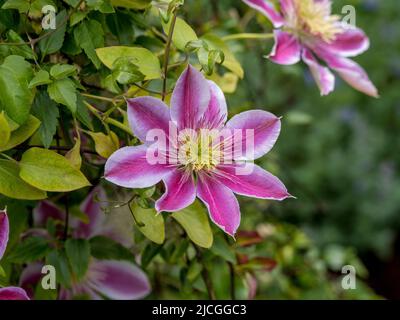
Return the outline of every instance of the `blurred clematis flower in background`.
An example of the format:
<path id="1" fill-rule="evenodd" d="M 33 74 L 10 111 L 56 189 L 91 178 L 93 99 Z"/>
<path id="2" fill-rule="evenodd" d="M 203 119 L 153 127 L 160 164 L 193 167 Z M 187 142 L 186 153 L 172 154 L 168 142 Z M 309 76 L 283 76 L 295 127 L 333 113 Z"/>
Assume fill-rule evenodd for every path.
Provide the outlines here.
<path id="1" fill-rule="evenodd" d="M 189 65 L 179 78 L 171 98 L 171 109 L 162 101 L 153 97 L 141 97 L 128 100 L 128 119 L 133 132 L 144 144 L 139 146 L 125 147 L 115 152 L 108 160 L 105 167 L 105 178 L 112 183 L 129 188 L 146 188 L 156 184 L 162 180 L 165 184 L 166 192 L 155 204 L 157 212 L 173 212 L 181 210 L 193 203 L 197 196 L 206 206 L 213 222 L 230 235 L 234 236 L 240 223 L 240 208 L 234 193 L 263 199 L 282 200 L 290 196 L 285 186 L 277 177 L 250 162 L 261 157 L 270 151 L 278 138 L 281 126 L 279 117 L 262 110 L 252 110 L 236 115 L 227 122 L 227 106 L 223 92 L 214 82 L 206 80 L 200 71 Z M 162 162 L 153 163 L 149 158 L 153 147 L 148 138 L 155 129 L 165 134 L 167 142 L 164 149 L 156 150 L 164 157 Z M 248 138 L 252 138 L 252 146 L 241 144 Z M 246 174 L 239 172 L 246 165 L 249 170 Z"/>
<path id="2" fill-rule="evenodd" d="M 3 256 L 5 252 L 9 237 L 9 222 L 6 210 L 0 210 L 0 261 Z M 5 287 L 0 289 L 0 300 L 30 300 L 25 290 L 19 287 Z"/>
<path id="3" fill-rule="evenodd" d="M 98 260 L 92 257 L 87 272 L 83 279 L 77 281 L 73 280 L 71 288 L 60 288 L 59 299 L 68 300 L 78 296 L 86 296 L 94 300 L 98 300 L 104 297 L 117 300 L 131 300 L 143 298 L 149 294 L 151 290 L 147 276 L 141 269 L 132 263 L 127 261 L 107 260 Z M 71 237 L 77 239 L 90 239 L 97 236 L 102 236 L 107 237 L 125 246 L 131 242 L 131 239 L 125 238 L 112 224 L 107 221 L 106 216 L 102 210 L 100 202 L 106 202 L 106 196 L 103 188 L 97 187 L 90 193 L 81 205 L 80 210 L 89 218 L 89 223 L 86 223 L 73 216 L 70 217 Z M 46 235 L 46 230 L 41 228 L 45 227 L 49 219 L 62 223 L 65 219 L 65 212 L 49 201 L 41 201 L 34 210 L 33 214 L 35 229 L 30 230 L 31 235 L 50 237 L 50 235 Z M 44 263 L 41 262 L 29 264 L 21 274 L 20 283 L 21 287 L 25 288 L 29 295 L 33 296 L 33 288 L 40 280 L 42 276 L 41 271 Z"/>
<path id="4" fill-rule="evenodd" d="M 275 28 L 274 32 L 275 44 L 268 58 L 277 64 L 286 65 L 296 64 L 301 60 L 307 64 L 319 88 L 322 95 L 327 95 L 335 89 L 335 77 L 331 70 L 337 72 L 339 76 L 351 86 L 357 90 L 373 97 L 378 97 L 378 91 L 363 68 L 359 64 L 348 58 L 356 56 L 366 51 L 369 47 L 369 39 L 361 29 L 340 21 L 340 16 L 331 14 L 332 0 L 279 0 L 280 10 L 276 9 L 272 2 L 267 0 L 242 0 L 247 4 L 264 14 L 272 23 Z M 326 64 L 322 65 L 320 61 Z"/>

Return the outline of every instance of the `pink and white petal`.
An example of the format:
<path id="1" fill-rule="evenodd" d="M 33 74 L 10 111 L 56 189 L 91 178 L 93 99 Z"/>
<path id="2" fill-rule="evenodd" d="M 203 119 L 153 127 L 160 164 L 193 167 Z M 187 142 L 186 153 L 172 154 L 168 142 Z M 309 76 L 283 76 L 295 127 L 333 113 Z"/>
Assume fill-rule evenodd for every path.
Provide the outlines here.
<path id="1" fill-rule="evenodd" d="M 47 223 L 48 219 L 52 219 L 56 221 L 64 221 L 65 217 L 65 212 L 60 209 L 54 204 L 49 201 L 42 201 L 38 203 L 38 205 L 34 208 L 33 213 L 33 217 L 34 225 L 37 227 L 45 227 Z"/>
<path id="2" fill-rule="evenodd" d="M 107 197 L 103 188 L 99 187 L 95 187 L 89 194 L 82 203 L 80 207 L 80 211 L 88 216 L 89 223 L 85 223 L 79 219 L 74 219 L 74 221 L 71 221 L 71 225 L 74 229 L 73 234 L 75 238 L 90 238 L 96 235 L 101 231 L 106 217 L 102 209 L 101 203 L 107 202 Z"/>
<path id="3" fill-rule="evenodd" d="M 307 64 L 310 69 L 310 71 L 320 90 L 321 95 L 327 95 L 333 91 L 335 86 L 335 78 L 332 72 L 328 68 L 321 65 L 319 63 L 310 50 L 304 49 L 302 56 L 303 61 Z"/>
<path id="4" fill-rule="evenodd" d="M 149 131 L 159 129 L 164 131 L 168 136 L 170 116 L 170 111 L 167 105 L 162 101 L 153 97 L 147 96 L 149 97 L 140 97 L 132 99 L 128 99 L 128 118 L 130 126 L 134 134 L 143 142 L 147 142 L 146 138 Z"/>
<path id="5" fill-rule="evenodd" d="M 379 97 L 378 91 L 374 84 L 372 83 L 364 69 L 360 65 L 353 61 L 347 58 L 331 54 L 323 51 L 319 51 L 315 53 L 322 59 L 326 62 L 329 67 L 337 72 L 344 81 L 357 90 L 368 95 L 376 98 Z"/>
<path id="6" fill-rule="evenodd" d="M 278 138 L 281 128 L 281 123 L 280 119 L 271 113 L 261 110 L 251 110 L 249 111 L 243 112 L 233 117 L 227 122 L 226 127 L 232 131 L 233 137 L 230 142 L 234 144 L 233 153 L 233 159 L 240 160 L 246 159 L 249 160 L 254 160 L 264 155 L 272 149 Z M 231 150 L 227 142 L 226 149 Z M 242 149 L 238 150 L 239 146 Z M 236 130 L 242 130 L 240 132 Z"/>
<path id="7" fill-rule="evenodd" d="M 301 60 L 301 55 L 302 47 L 297 38 L 293 35 L 289 33 L 279 30 L 274 30 L 275 43 L 273 48 L 271 52 L 268 57 L 272 62 L 283 65 L 292 65 L 297 63 Z"/>
<path id="8" fill-rule="evenodd" d="M 226 100 L 224 94 L 218 85 L 209 79 L 208 83 L 209 83 L 211 97 L 207 108 L 200 122 L 199 127 L 202 128 L 212 129 L 219 128 L 226 122 L 227 118 L 227 105 Z"/>
<path id="9" fill-rule="evenodd" d="M 158 212 L 173 212 L 181 210 L 193 203 L 196 197 L 196 188 L 192 172 L 184 169 L 177 169 L 171 173 L 163 179 L 165 184 L 166 190 L 163 196 L 156 202 L 155 207 Z"/>
<path id="10" fill-rule="evenodd" d="M 197 196 L 201 199 L 208 209 L 211 220 L 225 232 L 233 237 L 235 234 L 240 224 L 240 209 L 238 201 L 232 191 L 221 183 L 216 179 L 206 173 L 200 173 L 197 188 Z"/>
<path id="11" fill-rule="evenodd" d="M 105 179 L 117 185 L 128 188 L 145 188 L 150 187 L 160 182 L 162 178 L 172 171 L 174 168 L 166 164 L 153 164 L 149 163 L 147 155 L 147 146 L 143 145 L 139 146 L 122 148 L 114 153 L 107 161 L 105 167 Z"/>
<path id="12" fill-rule="evenodd" d="M 9 237 L 9 221 L 8 219 L 7 212 L 2 210 L 0 212 L 0 261 L 3 256 L 5 252 L 7 245 Z"/>
<path id="13" fill-rule="evenodd" d="M 275 176 L 256 165 L 251 163 L 246 163 L 246 168 L 243 167 L 243 164 L 225 165 L 218 167 L 214 174 L 217 180 L 236 193 L 241 195 L 264 199 L 277 200 L 282 201 L 290 196 L 284 184 Z"/>
<path id="14" fill-rule="evenodd" d="M 189 65 L 179 78 L 177 82 L 171 98 L 171 117 L 173 121 L 175 121 L 179 129 L 184 129 L 188 128 L 192 129 L 196 129 L 199 121 L 207 108 L 210 101 L 210 90 L 208 82 L 205 78 L 202 73 L 190 65 Z"/>
<path id="15" fill-rule="evenodd" d="M 4 288 L 0 288 L 0 300 L 30 300 L 26 293 L 22 288 L 16 287 L 6 287 Z"/>
<path id="16" fill-rule="evenodd" d="M 281 0 L 279 1 L 281 9 L 281 10 L 285 18 L 290 21 L 291 17 L 292 19 L 296 13 L 296 9 L 295 5 L 294 0 Z"/>
<path id="17" fill-rule="evenodd" d="M 20 276 L 19 285 L 20 287 L 24 289 L 27 294 L 31 299 L 34 297 L 34 293 L 36 285 L 39 283 L 42 278 L 43 274 L 41 273 L 43 265 L 44 264 L 40 262 L 36 262 L 28 265 L 22 272 Z"/>
<path id="18" fill-rule="evenodd" d="M 143 298 L 149 294 L 151 290 L 147 276 L 142 270 L 130 262 L 109 260 L 105 261 L 96 261 L 98 260 L 92 262 L 89 268 L 89 274 L 88 283 L 90 283 L 91 288 L 101 294 L 113 300 L 134 300 Z"/>
<path id="19" fill-rule="evenodd" d="M 275 28 L 281 27 L 284 23 L 284 19 L 277 9 L 276 10 L 272 2 L 268 0 L 243 0 L 246 4 L 262 13 L 263 14 L 271 21 Z"/>
<path id="20" fill-rule="evenodd" d="M 318 46 L 324 50 L 328 51 L 333 54 L 342 56 L 347 57 L 353 57 L 358 55 L 364 52 L 369 48 L 370 44 L 369 40 L 365 33 L 361 29 L 352 27 L 346 27 L 343 32 L 336 35 L 336 39 L 329 43 L 321 42 Z"/>

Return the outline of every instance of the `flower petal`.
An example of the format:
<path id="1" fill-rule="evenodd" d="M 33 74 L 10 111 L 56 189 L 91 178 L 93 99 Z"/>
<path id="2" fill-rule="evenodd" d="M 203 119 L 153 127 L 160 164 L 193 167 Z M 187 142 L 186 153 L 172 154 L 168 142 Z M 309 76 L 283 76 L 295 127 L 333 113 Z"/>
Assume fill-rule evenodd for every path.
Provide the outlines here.
<path id="1" fill-rule="evenodd" d="M 243 166 L 238 164 L 219 166 L 215 172 L 215 176 L 217 180 L 229 188 L 234 192 L 238 194 L 262 199 L 283 200 L 291 196 L 282 182 L 275 176 L 254 164 L 246 163 L 246 172 Z"/>
<path id="2" fill-rule="evenodd" d="M 7 214 L 5 210 L 4 211 L 0 210 L 0 261 L 3 256 L 6 249 L 9 237 L 9 222 Z"/>
<path id="3" fill-rule="evenodd" d="M 284 22 L 284 20 L 281 14 L 275 9 L 273 4 L 270 1 L 266 0 L 243 0 L 246 4 L 262 13 L 263 14 L 271 21 L 273 25 L 277 28 L 282 26 Z"/>
<path id="4" fill-rule="evenodd" d="M 197 128 L 198 121 L 203 115 L 210 101 L 210 90 L 209 85 L 203 74 L 193 67 L 190 64 L 187 69 L 181 75 L 177 82 L 171 98 L 171 117 L 177 124 L 179 129 L 193 128 L 192 129 Z"/>
<path id="5" fill-rule="evenodd" d="M 42 201 L 38 203 L 38 205 L 34 208 L 33 213 L 33 217 L 34 225 L 37 227 L 46 227 L 47 221 L 50 218 L 57 221 L 64 221 L 65 217 L 65 212 L 61 210 L 55 205 L 52 203 L 48 201 Z"/>
<path id="6" fill-rule="evenodd" d="M 301 46 L 299 42 L 295 36 L 289 33 L 279 30 L 275 30 L 274 33 L 275 39 L 275 43 L 272 51 L 268 57 L 272 61 L 278 64 L 285 65 L 290 65 L 295 64 L 299 62 L 301 57 Z"/>
<path id="7" fill-rule="evenodd" d="M 329 43 L 324 43 L 318 44 L 321 48 L 335 54 L 346 57 L 353 57 L 358 55 L 364 52 L 369 48 L 370 44 L 369 40 L 365 33 L 361 29 L 352 27 L 346 27 L 343 32 L 336 35 L 336 39 Z"/>
<path id="8" fill-rule="evenodd" d="M 173 170 L 173 167 L 163 164 L 150 164 L 147 158 L 147 146 L 141 145 L 142 146 L 129 147 L 125 147 L 115 152 L 107 161 L 105 167 L 105 178 L 109 181 L 117 185 L 129 188 L 144 188 L 152 186 L 156 184 L 167 174 Z"/>
<path id="9" fill-rule="evenodd" d="M 316 53 L 319 57 L 325 61 L 330 68 L 334 70 L 351 86 L 357 90 L 366 94 L 373 97 L 378 97 L 379 95 L 377 90 L 373 83 L 372 83 L 364 69 L 357 63 L 347 58 L 331 54 L 325 51 L 318 50 Z"/>
<path id="10" fill-rule="evenodd" d="M 227 233 L 233 237 L 235 234 L 240 224 L 240 209 L 238 201 L 232 191 L 214 178 L 205 173 L 200 173 L 198 183 L 197 192 L 198 197 L 202 200 L 208 209 L 212 221 Z"/>
<path id="11" fill-rule="evenodd" d="M 146 135 L 150 130 L 159 129 L 163 130 L 167 134 L 169 130 L 170 111 L 167 105 L 162 101 L 153 97 L 147 96 L 149 97 L 141 97 L 128 100 L 128 120 L 133 132 L 142 142 L 146 142 Z"/>
<path id="12" fill-rule="evenodd" d="M 191 172 L 183 169 L 179 169 L 174 171 L 163 179 L 165 184 L 166 190 L 164 194 L 156 203 L 155 207 L 158 212 L 164 211 L 169 212 L 173 212 L 181 210 L 193 203 L 196 197 L 196 189 L 193 176 Z"/>
<path id="13" fill-rule="evenodd" d="M 105 219 L 105 215 L 102 209 L 101 202 L 107 202 L 107 198 L 104 191 L 101 187 L 97 187 L 90 192 L 83 202 L 80 207 L 81 212 L 85 213 L 88 217 L 89 223 L 85 224 L 82 220 L 78 219 L 71 221 L 71 225 L 75 229 L 73 234 L 75 238 L 90 238 L 101 233 L 102 229 Z M 100 200 L 99 201 L 95 200 L 95 197 Z"/>
<path id="14" fill-rule="evenodd" d="M 200 122 L 199 127 L 204 128 L 212 129 L 219 128 L 226 122 L 227 118 L 227 105 L 226 100 L 224 94 L 220 88 L 213 81 L 209 80 L 208 82 L 210 88 L 211 98 L 207 108 Z"/>
<path id="15" fill-rule="evenodd" d="M 149 294 L 151 290 L 149 282 L 145 273 L 133 264 L 125 261 L 118 261 L 109 260 L 105 261 L 94 261 L 90 266 L 89 272 L 90 286 L 96 291 L 106 296 L 111 299 L 118 300 L 133 300 L 142 298 Z"/>
<path id="16" fill-rule="evenodd" d="M 231 142 L 235 145 L 233 158 L 237 160 L 242 159 L 254 160 L 264 155 L 272 149 L 280 133 L 281 125 L 280 119 L 271 113 L 261 110 L 252 110 L 243 112 L 233 117 L 227 122 L 226 127 L 232 130 L 233 138 Z M 236 129 L 241 130 L 241 134 L 238 136 Z M 240 151 L 236 146 L 241 147 Z M 229 145 L 227 144 L 227 148 L 229 149 Z"/>
<path id="17" fill-rule="evenodd" d="M 322 95 L 327 95 L 334 90 L 335 84 L 335 78 L 331 71 L 326 67 L 320 65 L 312 53 L 308 49 L 304 49 L 302 56 L 303 61 L 309 66 L 311 73 L 317 84 L 319 88 Z"/>
<path id="18" fill-rule="evenodd" d="M 21 273 L 19 283 L 20 287 L 24 289 L 29 297 L 32 298 L 34 297 L 34 291 L 36 286 L 40 281 L 43 275 L 41 272 L 42 271 L 43 263 L 39 262 L 35 262 L 28 265 Z"/>
<path id="19" fill-rule="evenodd" d="M 22 288 L 16 287 L 6 287 L 4 288 L 0 288 L 0 300 L 30 300 L 26 293 Z"/>

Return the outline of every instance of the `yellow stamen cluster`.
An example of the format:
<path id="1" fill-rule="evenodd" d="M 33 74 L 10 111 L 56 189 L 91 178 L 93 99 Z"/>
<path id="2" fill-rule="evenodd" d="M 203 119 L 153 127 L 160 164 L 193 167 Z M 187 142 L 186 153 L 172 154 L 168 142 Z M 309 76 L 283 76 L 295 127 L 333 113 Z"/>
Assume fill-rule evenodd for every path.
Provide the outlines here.
<path id="1" fill-rule="evenodd" d="M 194 171 L 207 170 L 212 170 L 218 165 L 220 157 L 219 151 L 214 144 L 215 138 L 217 133 L 208 130 L 202 131 L 197 133 L 193 132 L 189 132 L 184 134 L 180 139 L 179 154 L 179 162 L 183 165 L 189 168 Z"/>
<path id="2" fill-rule="evenodd" d="M 314 0 L 295 0 L 294 2 L 296 7 L 297 15 L 297 29 L 305 31 L 314 35 L 320 36 L 324 41 L 329 42 L 334 41 L 337 35 L 342 32 L 339 21 L 341 16 L 335 15 L 331 15 L 331 5 L 329 1 L 323 1 L 319 2 Z"/>

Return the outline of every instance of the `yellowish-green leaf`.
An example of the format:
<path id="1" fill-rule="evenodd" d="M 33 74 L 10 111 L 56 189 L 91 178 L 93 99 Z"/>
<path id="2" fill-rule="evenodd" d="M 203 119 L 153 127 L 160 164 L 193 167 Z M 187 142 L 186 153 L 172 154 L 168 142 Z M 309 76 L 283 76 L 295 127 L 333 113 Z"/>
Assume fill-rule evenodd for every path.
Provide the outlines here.
<path id="1" fill-rule="evenodd" d="M 0 148 L 6 145 L 8 142 L 10 138 L 11 133 L 11 129 L 5 115 L 4 111 L 3 110 L 0 114 Z"/>
<path id="2" fill-rule="evenodd" d="M 135 9 L 139 10 L 141 9 L 145 9 L 150 5 L 151 1 L 152 0 L 111 0 L 111 4 L 114 6 L 118 7 L 122 7 L 131 9 Z"/>
<path id="3" fill-rule="evenodd" d="M 12 132 L 8 141 L 4 146 L 0 146 L 0 152 L 8 150 L 13 148 L 17 146 L 25 141 L 32 136 L 39 127 L 41 122 L 38 119 L 31 115 L 25 123 L 16 130 Z"/>
<path id="4" fill-rule="evenodd" d="M 20 169 L 17 162 L 6 160 L 0 159 L 0 193 L 8 197 L 23 200 L 39 200 L 47 198 L 46 192 L 38 189 L 30 185 L 21 179 L 19 175 Z"/>
<path id="5" fill-rule="evenodd" d="M 237 75 L 231 72 L 227 72 L 222 76 L 216 73 L 214 73 L 208 78 L 214 81 L 221 89 L 223 92 L 228 93 L 234 93 L 236 90 L 239 78 Z"/>
<path id="6" fill-rule="evenodd" d="M 80 170 L 82 163 L 82 158 L 80 152 L 81 144 L 81 140 L 77 138 L 74 146 L 71 150 L 66 153 L 65 157 L 69 160 L 73 167 L 79 170 Z"/>
<path id="7" fill-rule="evenodd" d="M 199 246 L 205 248 L 210 248 L 213 243 L 213 236 L 212 231 L 210 226 L 207 212 L 205 208 L 196 200 L 192 205 L 180 211 L 173 213 L 172 217 L 177 220 L 184 229 L 192 241 Z"/>
<path id="8" fill-rule="evenodd" d="M 245 77 L 244 76 L 244 71 L 241 65 L 229 48 L 228 46 L 222 39 L 215 35 L 210 33 L 205 35 L 202 38 L 208 45 L 210 49 L 221 50 L 224 54 L 225 58 L 223 64 L 224 68 L 225 67 L 234 73 L 241 78 Z"/>
<path id="9" fill-rule="evenodd" d="M 145 209 L 134 203 L 131 203 L 130 206 L 133 216 L 134 215 L 135 219 L 138 223 L 138 229 L 149 239 L 154 242 L 158 244 L 162 244 L 165 239 L 165 228 L 163 216 L 161 214 L 157 214 L 156 210 L 152 208 L 148 209 Z"/>
<path id="10" fill-rule="evenodd" d="M 161 71 L 159 59 L 150 51 L 148 49 L 136 47 L 116 46 L 100 48 L 96 50 L 97 55 L 103 64 L 107 66 L 107 67 L 112 70 L 114 62 L 119 58 L 124 57 L 132 57 L 138 67 L 140 72 L 145 76 L 145 80 L 157 79 L 161 78 Z"/>
<path id="11" fill-rule="evenodd" d="M 98 154 L 102 157 L 107 159 L 109 157 L 117 150 L 119 149 L 119 142 L 118 137 L 114 132 L 110 131 L 110 135 L 107 135 L 101 132 L 92 132 L 86 131 L 92 138 L 94 140 L 95 144 L 95 149 Z"/>
<path id="12" fill-rule="evenodd" d="M 179 18 L 177 18 L 172 38 L 173 44 L 180 50 L 184 51 L 186 46 L 189 42 L 198 40 L 198 38 L 195 32 L 183 19 Z M 172 20 L 167 24 L 163 24 L 163 28 L 165 33 L 168 35 L 169 34 L 170 26 Z"/>
<path id="13" fill-rule="evenodd" d="M 39 189 L 54 192 L 66 192 L 79 189 L 90 185 L 89 181 L 86 178 L 80 171 L 73 167 L 69 160 L 53 151 L 39 148 L 31 148 L 23 154 L 20 164 L 21 169 L 20 176 L 24 181 Z"/>

